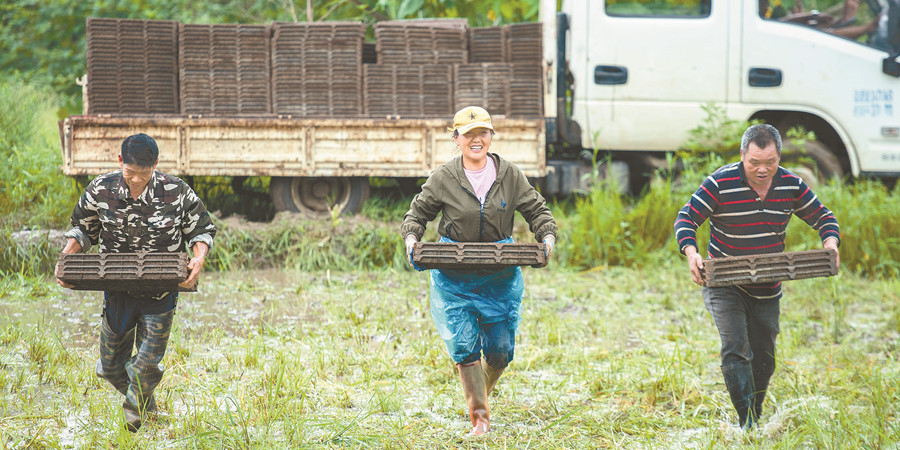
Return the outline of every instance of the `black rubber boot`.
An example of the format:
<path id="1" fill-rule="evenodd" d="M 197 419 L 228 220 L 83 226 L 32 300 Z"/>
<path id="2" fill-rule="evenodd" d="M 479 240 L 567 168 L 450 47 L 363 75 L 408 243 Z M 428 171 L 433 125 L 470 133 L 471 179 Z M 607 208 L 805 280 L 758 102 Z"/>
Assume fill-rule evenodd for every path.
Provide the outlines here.
<path id="1" fill-rule="evenodd" d="M 96 364 L 95 372 L 98 377 L 105 379 L 111 383 L 115 389 L 124 395 L 128 389 L 129 379 L 125 368 L 127 360 L 132 356 L 135 340 L 135 332 L 134 328 L 124 333 L 118 334 L 111 330 L 105 317 L 101 319 L 99 346 L 100 354 Z"/>
<path id="2" fill-rule="evenodd" d="M 725 364 L 721 368 L 726 386 L 729 392 L 731 400 L 738 414 L 739 424 L 742 429 L 747 430 L 754 426 L 756 422 L 752 407 L 754 403 L 755 395 L 755 389 L 752 370 L 750 363 L 746 361 Z"/>
<path id="3" fill-rule="evenodd" d="M 143 419 L 148 411 L 154 411 L 156 407 L 153 392 L 161 380 L 164 370 L 161 361 L 165 353 L 175 310 L 156 315 L 142 315 L 137 326 L 137 353 L 126 365 L 126 370 L 130 380 L 123 405 L 127 427 L 132 432 L 136 431 L 141 427 Z"/>
<path id="4" fill-rule="evenodd" d="M 754 414 L 754 419 L 757 421 L 761 417 L 763 401 L 764 401 L 771 376 L 774 372 L 774 367 L 757 367 L 753 366 L 753 375 L 755 390 L 755 396 L 752 409 Z"/>

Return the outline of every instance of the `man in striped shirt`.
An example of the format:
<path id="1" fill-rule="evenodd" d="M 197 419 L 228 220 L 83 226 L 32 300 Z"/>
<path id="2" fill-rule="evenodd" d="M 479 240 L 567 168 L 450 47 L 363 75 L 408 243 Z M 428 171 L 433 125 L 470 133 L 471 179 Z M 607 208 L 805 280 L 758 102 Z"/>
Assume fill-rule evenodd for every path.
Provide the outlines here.
<path id="1" fill-rule="evenodd" d="M 783 252 L 785 247 L 785 230 L 793 213 L 819 232 L 824 248 L 837 252 L 840 238 L 837 220 L 798 176 L 779 166 L 782 142 L 779 132 L 773 126 L 764 124 L 750 126 L 744 133 L 741 143 L 741 161 L 721 167 L 706 179 L 679 212 L 673 226 L 681 253 L 686 254 L 693 282 L 703 285 L 703 257 L 697 252 L 696 229 L 709 217 L 711 234 L 708 252 L 710 258 Z M 706 308 L 713 318 L 721 338 L 721 368 L 732 402 L 738 413 L 740 426 L 746 430 L 755 425 L 761 411 L 769 380 L 775 369 L 775 343 L 779 328 L 781 285 L 776 283 L 720 287 L 703 287 L 702 292 Z"/>

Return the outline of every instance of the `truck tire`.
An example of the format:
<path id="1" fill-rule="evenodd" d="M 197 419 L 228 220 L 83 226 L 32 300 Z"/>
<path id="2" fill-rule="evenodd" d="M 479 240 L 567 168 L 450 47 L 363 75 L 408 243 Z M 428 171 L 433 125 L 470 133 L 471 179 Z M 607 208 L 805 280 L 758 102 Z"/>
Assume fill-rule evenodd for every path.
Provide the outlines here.
<path id="1" fill-rule="evenodd" d="M 824 183 L 833 178 L 842 178 L 845 173 L 837 157 L 821 142 L 814 140 L 807 140 L 796 144 L 788 142 L 783 143 L 781 162 L 782 166 L 794 172 L 810 185 L 818 185 Z"/>
<path id="2" fill-rule="evenodd" d="M 360 211 L 362 205 L 368 197 L 369 193 L 368 177 L 272 177 L 270 183 L 270 193 L 276 211 L 293 211 L 314 218 L 325 218 L 331 216 L 333 207 L 338 207 L 341 215 L 351 215 Z"/>

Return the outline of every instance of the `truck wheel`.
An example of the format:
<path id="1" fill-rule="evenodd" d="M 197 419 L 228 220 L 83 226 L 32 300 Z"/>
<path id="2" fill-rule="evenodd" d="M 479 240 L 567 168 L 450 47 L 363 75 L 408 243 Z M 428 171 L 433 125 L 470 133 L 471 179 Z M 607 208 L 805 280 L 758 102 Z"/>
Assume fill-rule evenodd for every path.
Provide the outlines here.
<path id="1" fill-rule="evenodd" d="M 782 149 L 781 165 L 800 176 L 804 181 L 813 186 L 824 183 L 833 178 L 840 178 L 844 177 L 844 171 L 838 159 L 825 145 L 818 141 L 804 141 L 797 144 L 785 142 Z"/>
<path id="2" fill-rule="evenodd" d="M 341 214 L 348 215 L 357 213 L 367 198 L 369 193 L 368 179 L 363 177 L 272 177 L 270 183 L 270 193 L 276 210 L 297 212 L 315 218 L 329 217 L 333 208 L 337 207 Z"/>

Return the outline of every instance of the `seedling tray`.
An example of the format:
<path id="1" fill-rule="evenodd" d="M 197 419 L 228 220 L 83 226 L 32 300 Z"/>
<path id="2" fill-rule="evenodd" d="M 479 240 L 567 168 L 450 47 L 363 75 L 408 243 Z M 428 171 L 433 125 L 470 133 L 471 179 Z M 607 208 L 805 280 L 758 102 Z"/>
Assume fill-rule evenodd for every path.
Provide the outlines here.
<path id="1" fill-rule="evenodd" d="M 136 252 L 132 253 L 60 254 L 58 275 L 59 279 L 74 286 L 74 290 L 123 291 L 137 293 L 157 293 L 169 291 L 196 292 L 196 285 L 190 290 L 177 285 L 186 279 L 189 273 L 188 267 L 189 259 L 187 253 Z"/>
<path id="2" fill-rule="evenodd" d="M 718 258 L 708 259 L 704 261 L 703 273 L 706 287 L 714 287 L 747 284 L 765 283 L 819 277 L 835 276 L 838 272 L 837 263 L 837 256 L 834 250 L 828 249 L 816 250 Z"/>
<path id="3" fill-rule="evenodd" d="M 449 243 L 438 243 L 420 242 L 413 245 L 413 262 L 419 267 L 429 269 L 500 269 L 512 266 L 523 266 L 544 267 L 547 263 L 544 243 L 475 243 L 471 242 Z"/>

